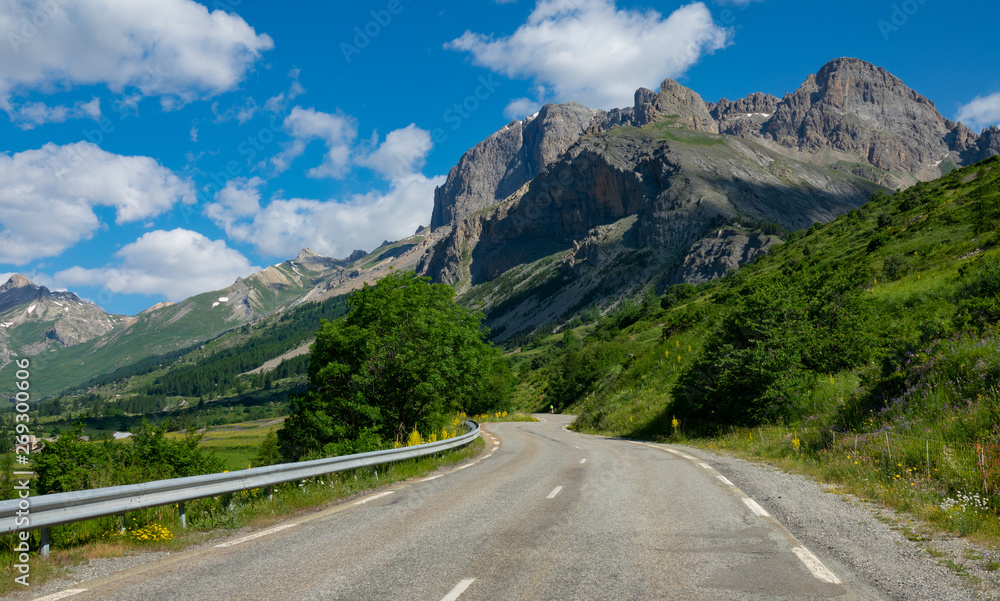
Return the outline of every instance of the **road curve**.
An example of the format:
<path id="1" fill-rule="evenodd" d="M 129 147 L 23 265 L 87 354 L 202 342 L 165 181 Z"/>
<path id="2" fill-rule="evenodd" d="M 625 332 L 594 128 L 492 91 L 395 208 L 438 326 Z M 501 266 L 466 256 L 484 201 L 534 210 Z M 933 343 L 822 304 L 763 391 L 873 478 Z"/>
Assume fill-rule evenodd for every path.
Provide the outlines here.
<path id="1" fill-rule="evenodd" d="M 572 418 L 555 415 L 540 423 L 515 422 L 483 425 L 487 447 L 476 460 L 442 475 L 393 485 L 361 499 L 245 537 L 186 552 L 78 585 L 56 597 L 81 601 L 259 601 L 370 601 L 393 599 L 437 601 L 511 600 L 647 600 L 882 599 L 874 590 L 814 549 L 806 549 L 761 507 L 708 465 L 667 447 L 582 435 L 564 429 Z"/>

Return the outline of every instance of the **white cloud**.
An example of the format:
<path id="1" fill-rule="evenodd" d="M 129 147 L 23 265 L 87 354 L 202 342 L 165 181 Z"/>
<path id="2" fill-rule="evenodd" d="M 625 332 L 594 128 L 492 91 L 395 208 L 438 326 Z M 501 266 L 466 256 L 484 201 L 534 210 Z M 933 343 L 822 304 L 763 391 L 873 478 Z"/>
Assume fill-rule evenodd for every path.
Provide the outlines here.
<path id="1" fill-rule="evenodd" d="M 398 178 L 409 174 L 418 173 L 422 168 L 427 155 L 433 147 L 432 139 L 428 131 L 418 128 L 414 123 L 403 129 L 396 130 L 387 135 L 385 141 L 374 151 L 356 161 L 358 165 L 366 166 L 389 178 Z"/>
<path id="2" fill-rule="evenodd" d="M 102 225 L 93 208 L 101 206 L 115 208 L 117 224 L 139 221 L 162 214 L 179 202 L 194 203 L 196 199 L 192 183 L 179 177 L 152 158 L 139 156 L 124 156 L 108 153 L 88 141 L 62 146 L 49 143 L 39 149 L 13 154 L 0 154 L 0 263 L 23 264 L 39 258 L 58 255 L 81 240 L 90 238 Z"/>
<path id="3" fill-rule="evenodd" d="M 525 97 L 515 99 L 508 104 L 504 111 L 505 118 L 510 119 L 523 119 L 539 111 L 544 103 Z"/>
<path id="4" fill-rule="evenodd" d="M 968 103 L 960 107 L 956 120 L 961 121 L 972 129 L 979 130 L 1000 123 L 1000 91 L 987 96 L 978 96 Z"/>
<path id="5" fill-rule="evenodd" d="M 203 5 L 191 0 L 76 0 L 69 2 L 46 0 L 22 0 L 0 3 L 0 30 L 12 51 L 0 53 L 0 103 L 9 109 L 10 97 L 29 91 L 103 84 L 116 93 L 128 88 L 137 88 L 146 96 L 162 96 L 165 108 L 234 89 L 263 52 L 274 47 L 270 36 L 258 33 L 239 16 L 219 10 L 211 12 Z"/>
<path id="6" fill-rule="evenodd" d="M 79 101 L 72 106 L 49 106 L 41 102 L 37 102 L 21 105 L 7 112 L 14 123 L 22 129 L 28 130 L 47 123 L 62 123 L 71 119 L 89 118 L 95 120 L 100 120 L 101 114 L 100 99 L 96 97 L 88 102 Z"/>
<path id="7" fill-rule="evenodd" d="M 701 1 L 681 7 L 666 18 L 656 11 L 618 10 L 612 0 L 539 0 L 528 21 L 508 37 L 497 39 L 469 31 L 446 45 L 447 49 L 466 51 L 473 55 L 475 63 L 511 77 L 528 78 L 550 89 L 553 101 L 578 101 L 594 108 L 610 108 L 631 105 L 635 89 L 641 86 L 655 88 L 664 78 L 681 76 L 705 55 L 725 47 L 729 39 L 729 32 L 714 23 L 709 10 Z"/>
<path id="8" fill-rule="evenodd" d="M 227 182 L 225 188 L 216 193 L 215 202 L 206 206 L 205 214 L 222 227 L 229 228 L 240 219 L 253 216 L 260 211 L 260 189 L 266 182 L 259 177 L 249 178 L 235 178 Z"/>
<path id="9" fill-rule="evenodd" d="M 70 288 L 77 286 L 100 286 L 113 293 L 159 294 L 174 302 L 196 294 L 229 286 L 239 277 L 244 277 L 260 270 L 238 251 L 228 247 L 223 240 L 211 240 L 198 232 L 182 229 L 175 229 L 170 231 L 158 230 L 147 233 L 134 242 L 123 247 L 115 254 L 122 262 L 117 266 L 94 269 L 74 267 L 53 275 L 54 280 Z"/>
<path id="10" fill-rule="evenodd" d="M 413 174 L 392 181 L 389 192 L 357 195 L 345 201 L 323 201 L 308 199 L 273 200 L 250 221 L 233 224 L 225 230 L 232 239 L 255 244 L 258 251 L 266 255 L 286 258 L 295 256 L 302 248 L 309 247 L 326 256 L 346 257 L 355 249 L 373 250 L 385 239 L 396 240 L 412 235 L 417 228 L 429 222 L 435 188 L 445 182 L 445 176 L 429 178 L 419 174 Z"/>
<path id="11" fill-rule="evenodd" d="M 301 69 L 297 68 L 289 71 L 288 75 L 293 81 L 287 93 L 283 92 L 267 100 L 264 105 L 264 110 L 274 113 L 279 113 L 285 110 L 286 104 L 306 92 L 305 88 L 301 85 L 298 79 L 301 73 Z"/>
<path id="12" fill-rule="evenodd" d="M 327 152 L 321 165 L 314 167 L 307 172 L 307 176 L 315 178 L 336 178 L 343 177 L 350 167 L 352 146 L 357 136 L 357 130 L 354 121 L 341 113 L 333 114 L 317 111 L 312 108 L 306 109 L 296 106 L 283 123 L 284 128 L 293 136 L 293 140 L 284 146 L 282 152 L 271 158 L 272 165 L 278 173 L 286 171 L 295 159 L 303 154 L 308 143 L 313 140 L 320 139 L 326 144 Z"/>
<path id="13" fill-rule="evenodd" d="M 216 123 L 223 123 L 235 120 L 239 123 L 243 124 L 250 120 L 259 112 L 260 108 L 252 97 L 248 97 L 244 99 L 243 103 L 232 106 L 224 111 L 220 111 L 218 102 L 213 103 L 211 108 L 214 115 Z"/>
<path id="14" fill-rule="evenodd" d="M 294 256 L 305 246 L 327 256 L 346 257 L 355 249 L 373 250 L 385 239 L 399 239 L 412 235 L 416 228 L 429 222 L 435 188 L 444 183 L 445 176 L 429 178 L 419 172 L 432 146 L 430 133 L 413 125 L 388 134 L 382 144 L 367 154 L 354 160 L 354 164 L 370 167 L 390 183 L 387 191 L 355 195 L 343 200 L 275 199 L 261 209 L 259 187 L 264 183 L 257 178 L 233 181 L 216 196 L 216 202 L 206 207 L 206 214 L 225 230 L 230 239 L 254 244 L 259 252 L 268 256 L 288 258 Z"/>

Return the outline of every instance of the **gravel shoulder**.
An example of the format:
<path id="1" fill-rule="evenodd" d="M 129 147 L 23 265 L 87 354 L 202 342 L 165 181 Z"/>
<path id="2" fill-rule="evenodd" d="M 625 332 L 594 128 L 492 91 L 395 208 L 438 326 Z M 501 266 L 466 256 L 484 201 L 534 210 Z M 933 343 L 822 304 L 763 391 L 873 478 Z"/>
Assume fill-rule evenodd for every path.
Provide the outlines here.
<path id="1" fill-rule="evenodd" d="M 1000 599 L 1000 571 L 986 571 L 982 557 L 985 550 L 964 539 L 933 532 L 910 517 L 839 491 L 835 486 L 822 484 L 806 476 L 785 473 L 772 466 L 714 453 L 703 449 L 671 444 L 707 462 L 760 504 L 835 571 L 838 566 L 865 579 L 869 585 L 888 598 L 903 601 L 927 600 L 944 601 Z"/>

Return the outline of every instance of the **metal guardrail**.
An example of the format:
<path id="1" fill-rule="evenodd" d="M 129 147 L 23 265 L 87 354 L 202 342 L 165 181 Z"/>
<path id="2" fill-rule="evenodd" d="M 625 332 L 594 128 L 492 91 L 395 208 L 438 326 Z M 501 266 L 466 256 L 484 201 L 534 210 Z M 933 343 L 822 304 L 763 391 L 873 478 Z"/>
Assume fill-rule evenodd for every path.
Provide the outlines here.
<path id="1" fill-rule="evenodd" d="M 186 522 L 183 503 L 187 501 L 233 493 L 251 489 L 268 487 L 283 483 L 364 467 L 371 467 L 402 460 L 426 456 L 468 444 L 480 435 L 480 425 L 470 420 L 464 423 L 471 430 L 462 436 L 420 445 L 309 461 L 268 466 L 230 472 L 155 481 L 139 484 L 43 495 L 11 500 L 0 501 L 0 534 L 42 529 L 42 554 L 48 554 L 48 528 L 60 525 L 148 508 L 173 504 L 179 504 L 182 527 Z M 27 516 L 27 525 L 22 521 Z"/>

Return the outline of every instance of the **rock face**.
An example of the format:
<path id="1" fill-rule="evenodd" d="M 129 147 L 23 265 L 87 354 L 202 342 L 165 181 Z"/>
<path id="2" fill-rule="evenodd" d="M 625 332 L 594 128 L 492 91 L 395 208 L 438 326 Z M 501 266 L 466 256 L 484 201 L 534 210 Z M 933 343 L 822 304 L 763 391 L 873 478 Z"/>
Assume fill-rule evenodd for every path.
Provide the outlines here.
<path id="1" fill-rule="evenodd" d="M 662 83 L 660 92 L 656 94 L 649 90 L 640 89 L 636 94 L 634 113 L 634 125 L 641 126 L 669 117 L 672 124 L 703 132 L 719 133 L 718 124 L 708 110 L 708 106 L 697 93 L 668 78 Z"/>
<path id="2" fill-rule="evenodd" d="M 583 242 L 596 229 L 632 216 L 636 218 L 627 235 L 637 248 L 649 249 L 663 258 L 682 257 L 717 224 L 743 217 L 762 222 L 775 222 L 794 231 L 819 220 L 826 221 L 865 202 L 874 185 L 859 185 L 854 179 L 798 162 L 753 142 L 684 130 L 638 130 L 629 136 L 612 131 L 582 139 L 520 192 L 490 211 L 470 217 L 457 224 L 421 267 L 438 281 L 475 285 L 488 282 L 513 269 L 565 249 L 574 248 L 573 255 L 592 264 L 600 263 L 598 254 Z M 745 259 L 757 256 L 747 251 Z"/>
<path id="3" fill-rule="evenodd" d="M 941 116 L 931 101 L 908 87 L 884 69 L 856 59 L 842 58 L 827 63 L 816 75 L 809 77 L 795 93 L 786 96 L 777 106 L 772 117 L 765 122 L 760 134 L 786 148 L 794 148 L 807 153 L 817 153 L 830 149 L 850 154 L 879 169 L 915 172 L 941 162 L 951 151 L 947 143 L 956 126 Z"/>
<path id="4" fill-rule="evenodd" d="M 683 263 L 673 277 L 672 283 L 686 282 L 696 284 L 706 282 L 723 276 L 741 265 L 752 262 L 767 253 L 771 246 L 780 242 L 779 238 L 758 232 L 749 232 L 742 228 L 727 227 L 709 235 L 694 244 L 685 257 Z"/>
<path id="5" fill-rule="evenodd" d="M 975 149 L 975 154 L 972 158 L 972 162 L 977 162 L 1000 154 L 1000 128 L 993 126 L 984 131 L 979 139 Z"/>
<path id="6" fill-rule="evenodd" d="M 537 115 L 524 121 L 514 121 L 467 152 L 450 172 L 445 184 L 436 190 L 431 225 L 435 228 L 454 223 L 475 212 L 493 206 L 519 189 L 559 156 L 589 128 L 598 112 L 576 103 L 550 104 L 543 107 Z"/>
<path id="7" fill-rule="evenodd" d="M 772 95 L 757 92 L 732 102 L 724 98 L 714 105 L 709 105 L 711 115 L 718 123 L 720 133 L 743 137 L 757 137 L 765 121 L 773 115 L 780 100 Z"/>

